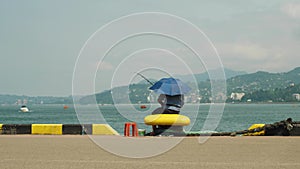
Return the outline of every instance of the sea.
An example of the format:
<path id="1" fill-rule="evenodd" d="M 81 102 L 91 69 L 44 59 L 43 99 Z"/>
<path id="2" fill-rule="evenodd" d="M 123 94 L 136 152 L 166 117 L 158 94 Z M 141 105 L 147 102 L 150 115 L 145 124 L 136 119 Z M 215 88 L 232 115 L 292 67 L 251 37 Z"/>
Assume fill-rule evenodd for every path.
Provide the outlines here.
<path id="1" fill-rule="evenodd" d="M 108 124 L 121 134 L 123 134 L 124 126 L 125 122 L 133 121 L 137 123 L 139 129 L 145 129 L 147 133 L 151 131 L 151 127 L 144 124 L 143 120 L 145 116 L 150 115 L 153 110 L 159 106 L 157 105 L 75 105 L 67 105 L 40 104 L 36 105 L 28 105 L 30 112 L 23 113 L 19 111 L 20 106 L 16 105 L 0 105 L 0 124 L 89 124 L 104 123 Z M 245 130 L 253 124 L 271 124 L 291 117 L 295 121 L 300 121 L 300 104 L 225 104 L 224 108 L 217 107 L 213 104 L 185 104 L 180 113 L 187 116 L 191 119 L 191 125 L 183 127 L 187 131 L 203 131 L 228 132 Z"/>

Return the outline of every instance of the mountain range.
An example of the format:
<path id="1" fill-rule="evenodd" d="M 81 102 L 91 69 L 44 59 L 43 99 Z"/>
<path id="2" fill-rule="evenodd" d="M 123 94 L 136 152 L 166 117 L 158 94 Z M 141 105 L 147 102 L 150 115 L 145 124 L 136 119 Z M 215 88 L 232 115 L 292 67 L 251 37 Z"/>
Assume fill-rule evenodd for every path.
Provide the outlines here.
<path id="1" fill-rule="evenodd" d="M 290 71 L 279 73 L 272 73 L 261 71 L 253 73 L 249 73 L 241 71 L 236 71 L 228 69 L 224 69 L 227 85 L 227 97 L 229 97 L 231 93 L 246 93 L 244 98 L 251 99 L 256 98 L 257 101 L 276 100 L 286 101 L 291 100 L 290 97 L 293 93 L 300 93 L 300 66 Z M 122 86 L 98 93 L 92 95 L 84 96 L 80 99 L 80 103 L 84 104 L 88 104 L 96 97 L 97 102 L 100 104 L 133 103 L 145 103 L 149 102 L 149 97 L 150 93 L 149 89 L 149 85 L 146 81 L 142 81 L 137 84 L 132 84 L 129 86 Z M 42 103 L 47 104 L 70 104 L 73 100 L 71 96 L 65 97 L 39 96 L 33 97 L 34 96 L 2 95 L 0 93 L 0 104 L 14 104 L 18 102 L 18 100 L 27 100 L 29 104 L 38 104 Z M 199 93 L 203 99 L 203 102 L 208 102 L 210 95 L 210 80 L 207 72 L 193 75 L 177 75 L 176 77 L 191 85 L 194 78 L 197 80 L 198 86 L 191 86 L 192 91 L 199 91 Z M 209 72 L 220 71 L 218 70 L 213 70 Z M 289 99 L 283 99 L 288 97 Z M 259 99 L 264 98 L 266 99 Z"/>
<path id="2" fill-rule="evenodd" d="M 234 71 L 229 69 L 225 69 L 226 82 L 227 86 L 227 95 L 228 99 L 231 93 L 243 93 L 250 98 L 247 98 L 248 101 L 251 97 L 255 97 L 257 101 L 278 100 L 283 101 L 295 101 L 291 98 L 293 93 L 300 93 L 300 89 L 298 89 L 300 85 L 300 66 L 288 72 L 280 73 L 272 73 L 260 71 L 253 73 L 247 74 L 246 72 L 238 71 Z M 148 97 L 150 93 L 149 89 L 149 84 L 140 82 L 142 83 L 134 84 L 128 86 L 124 86 L 118 87 L 96 94 L 96 98 L 97 102 L 102 104 L 123 103 L 146 103 L 150 100 L 146 97 Z M 191 95 L 193 95 L 195 91 L 199 91 L 199 93 L 202 98 L 202 102 L 209 102 L 210 92 L 210 80 L 207 71 L 206 73 L 198 74 L 194 75 L 198 82 L 198 86 L 191 86 L 192 90 Z M 182 76 L 176 76 L 186 83 L 191 84 L 192 79 L 192 75 L 186 75 Z M 79 101 L 86 104 L 90 102 L 90 99 L 94 99 L 94 95 L 84 97 Z M 262 99 L 256 98 L 262 93 L 268 94 L 268 97 L 261 97 Z M 281 96 L 275 96 L 278 95 L 279 92 Z M 290 98 L 288 99 L 283 99 L 281 98 Z M 279 98 L 272 98 L 277 97 Z"/>
<path id="3" fill-rule="evenodd" d="M 224 77 L 225 74 L 225 77 L 227 79 L 237 76 L 241 75 L 245 75 L 248 74 L 247 72 L 243 71 L 237 71 L 226 68 L 223 69 L 220 68 L 216 69 L 215 69 L 207 71 L 203 73 L 188 75 L 176 75 L 175 77 L 180 79 L 181 80 L 185 82 L 190 82 L 194 81 L 194 77 L 198 83 L 201 82 L 206 81 L 210 79 L 209 74 L 213 74 L 215 79 L 222 79 L 222 77 Z M 219 73 L 223 73 L 224 70 L 224 74 L 224 75 L 223 75 Z"/>
<path id="4" fill-rule="evenodd" d="M 274 90 L 277 88 L 285 88 L 300 83 L 300 67 L 298 67 L 288 72 L 280 73 L 271 73 L 267 72 L 259 71 L 255 73 L 240 75 L 227 79 L 227 87 L 229 92 L 245 92 L 247 93 L 252 92 L 258 90 Z"/>

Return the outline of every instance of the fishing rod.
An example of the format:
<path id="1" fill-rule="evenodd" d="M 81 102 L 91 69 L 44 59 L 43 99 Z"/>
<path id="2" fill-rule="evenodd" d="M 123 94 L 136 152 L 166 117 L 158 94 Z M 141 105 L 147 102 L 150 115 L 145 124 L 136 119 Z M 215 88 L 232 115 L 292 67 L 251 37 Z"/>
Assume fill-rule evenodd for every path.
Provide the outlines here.
<path id="1" fill-rule="evenodd" d="M 137 74 L 138 75 L 142 77 L 144 79 L 149 83 L 152 85 L 154 85 L 154 83 L 152 82 L 140 73 L 136 72 Z"/>

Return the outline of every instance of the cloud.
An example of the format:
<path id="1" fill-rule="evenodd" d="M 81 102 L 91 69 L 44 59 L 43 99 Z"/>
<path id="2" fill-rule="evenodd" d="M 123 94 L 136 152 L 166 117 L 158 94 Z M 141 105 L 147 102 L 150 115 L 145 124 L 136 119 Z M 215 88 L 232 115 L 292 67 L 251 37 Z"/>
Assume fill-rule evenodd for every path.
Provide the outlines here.
<path id="1" fill-rule="evenodd" d="M 271 70 L 271 71 L 279 69 L 282 63 L 285 63 L 281 60 L 284 58 L 284 54 L 273 48 L 268 46 L 252 42 L 235 42 L 237 43 L 225 44 L 217 44 L 218 51 L 220 52 L 220 56 L 222 60 L 225 67 L 227 67 L 238 70 L 242 70 L 246 71 L 251 72 L 258 70 Z"/>
<path id="2" fill-rule="evenodd" d="M 236 57 L 241 57 L 247 60 L 261 60 L 270 56 L 270 51 L 262 46 L 258 44 L 249 42 L 243 42 L 239 43 L 225 44 L 221 45 L 222 51 L 226 54 L 224 55 L 228 55 Z"/>
<path id="3" fill-rule="evenodd" d="M 114 67 L 111 63 L 103 61 L 98 62 L 98 66 L 97 64 L 98 70 L 113 70 L 114 68 Z"/>
<path id="4" fill-rule="evenodd" d="M 289 17 L 296 18 L 300 18 L 300 3 L 286 3 L 288 4 L 284 4 L 281 8 L 282 12 L 289 16 Z"/>

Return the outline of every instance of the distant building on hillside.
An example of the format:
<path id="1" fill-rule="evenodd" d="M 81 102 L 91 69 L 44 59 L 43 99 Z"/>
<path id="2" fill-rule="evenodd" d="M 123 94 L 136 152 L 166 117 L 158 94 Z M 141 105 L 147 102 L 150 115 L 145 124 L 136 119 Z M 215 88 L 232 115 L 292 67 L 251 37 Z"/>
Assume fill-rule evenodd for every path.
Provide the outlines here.
<path id="1" fill-rule="evenodd" d="M 233 100 L 237 100 L 241 101 L 242 97 L 246 94 L 244 93 L 231 93 L 230 99 L 231 98 Z"/>
<path id="2" fill-rule="evenodd" d="M 293 93 L 293 97 L 298 101 L 300 101 L 300 94 L 299 93 L 295 93 L 294 95 Z"/>

